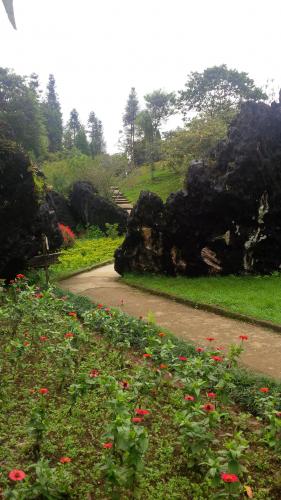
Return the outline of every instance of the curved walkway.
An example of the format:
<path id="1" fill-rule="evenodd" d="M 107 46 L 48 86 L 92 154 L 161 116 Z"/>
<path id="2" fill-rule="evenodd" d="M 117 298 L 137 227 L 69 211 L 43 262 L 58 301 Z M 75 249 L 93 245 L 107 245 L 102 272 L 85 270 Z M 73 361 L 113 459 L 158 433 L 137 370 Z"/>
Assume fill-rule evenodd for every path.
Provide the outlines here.
<path id="1" fill-rule="evenodd" d="M 225 347 L 231 344 L 240 342 L 239 335 L 246 335 L 250 338 L 245 343 L 245 351 L 241 358 L 243 365 L 255 372 L 259 372 L 277 379 L 281 379 L 281 334 L 275 333 L 263 328 L 220 316 L 213 313 L 197 310 L 177 302 L 135 289 L 121 282 L 119 275 L 114 270 L 113 263 L 92 271 L 83 273 L 65 280 L 60 283 L 61 288 L 89 297 L 95 302 L 118 308 L 133 316 L 145 318 L 149 312 L 153 314 L 158 325 L 169 330 L 180 338 L 194 342 L 200 347 L 209 344 L 205 337 L 215 337 L 214 345 Z"/>

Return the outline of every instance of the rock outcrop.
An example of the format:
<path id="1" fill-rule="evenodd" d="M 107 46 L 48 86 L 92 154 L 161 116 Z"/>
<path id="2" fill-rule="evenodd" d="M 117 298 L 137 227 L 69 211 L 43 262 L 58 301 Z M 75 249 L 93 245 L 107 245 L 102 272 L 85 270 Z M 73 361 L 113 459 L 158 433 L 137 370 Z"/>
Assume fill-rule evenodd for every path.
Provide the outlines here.
<path id="1" fill-rule="evenodd" d="M 274 103 L 270 106 L 263 103 L 248 102 L 242 105 L 241 110 L 230 126 L 227 139 L 218 145 L 209 162 L 193 162 L 189 168 L 183 190 L 171 195 L 164 205 L 158 196 L 146 192 L 142 193 L 129 219 L 126 239 L 115 255 L 115 268 L 120 275 L 127 271 L 155 272 L 193 276 L 219 274 L 268 273 L 280 269 L 281 265 L 281 104 Z"/>
<path id="2" fill-rule="evenodd" d="M 127 217 L 126 212 L 110 201 L 98 195 L 91 183 L 79 181 L 75 183 L 69 197 L 71 210 L 75 218 L 80 224 L 85 225 L 98 226 L 101 230 L 105 231 L 106 227 L 106 223 L 112 224 L 117 223 L 120 235 L 126 231 Z"/>

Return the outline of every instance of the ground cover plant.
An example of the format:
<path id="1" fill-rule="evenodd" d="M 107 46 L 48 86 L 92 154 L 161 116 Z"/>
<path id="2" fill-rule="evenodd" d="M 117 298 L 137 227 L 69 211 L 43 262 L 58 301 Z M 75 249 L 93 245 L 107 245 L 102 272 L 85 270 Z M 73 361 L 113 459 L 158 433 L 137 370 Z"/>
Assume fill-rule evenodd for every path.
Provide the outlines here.
<path id="1" fill-rule="evenodd" d="M 141 191 L 150 191 L 158 194 L 164 202 L 172 191 L 174 192 L 182 188 L 183 176 L 182 174 L 173 172 L 162 162 L 158 162 L 154 164 L 153 180 L 151 177 L 151 168 L 148 164 L 134 169 L 125 179 L 120 182 L 119 178 L 116 178 L 116 182 L 122 192 L 131 202 L 135 203 L 138 199 Z"/>
<path id="2" fill-rule="evenodd" d="M 180 342 L 151 324 L 100 304 L 94 306 L 84 297 L 65 296 L 51 288 L 43 290 L 30 286 L 23 275 L 18 275 L 14 283 L 2 290 L 0 315 L 1 327 L 0 346 L 1 350 L 0 481 L 1 494 L 4 498 L 25 499 L 141 498 L 204 499 L 253 497 L 259 499 L 280 499 L 280 385 L 259 379 L 250 382 L 239 379 L 236 363 L 240 353 L 250 339 L 241 335 L 240 345 L 230 348 L 228 353 L 221 350 L 213 338 L 209 338 L 209 349 Z M 249 396 L 238 406 L 237 399 L 247 388 Z M 248 413 L 251 408 L 256 417 Z"/>
<path id="3" fill-rule="evenodd" d="M 112 260 L 116 249 L 122 242 L 123 237 L 116 237 L 112 238 L 103 236 L 94 239 L 86 237 L 86 238 L 76 238 L 72 247 L 62 250 L 59 260 L 60 262 L 50 268 L 50 275 L 52 280 L 58 280 L 74 272 L 88 268 L 92 266 Z"/>
<path id="4" fill-rule="evenodd" d="M 172 296 L 184 299 L 192 300 L 198 303 L 208 304 L 218 306 L 230 311 L 247 315 L 255 318 L 274 322 L 281 325 L 280 296 L 280 276 L 277 272 L 269 276 L 237 276 L 201 277 L 197 278 L 177 277 L 173 277 L 153 274 L 145 275 L 131 273 L 125 275 L 123 279 L 126 283 L 134 285 L 139 285 L 148 289 L 167 293 Z"/>

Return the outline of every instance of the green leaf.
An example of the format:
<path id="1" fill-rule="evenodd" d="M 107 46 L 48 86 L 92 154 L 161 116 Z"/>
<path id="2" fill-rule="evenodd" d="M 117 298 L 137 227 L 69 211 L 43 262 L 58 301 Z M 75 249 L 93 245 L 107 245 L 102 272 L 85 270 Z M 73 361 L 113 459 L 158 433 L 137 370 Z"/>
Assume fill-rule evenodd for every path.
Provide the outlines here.
<path id="1" fill-rule="evenodd" d="M 11 23 L 15 30 L 16 28 L 17 30 L 15 20 L 13 4 L 13 0 L 2 0 L 6 11 L 9 19 Z"/>

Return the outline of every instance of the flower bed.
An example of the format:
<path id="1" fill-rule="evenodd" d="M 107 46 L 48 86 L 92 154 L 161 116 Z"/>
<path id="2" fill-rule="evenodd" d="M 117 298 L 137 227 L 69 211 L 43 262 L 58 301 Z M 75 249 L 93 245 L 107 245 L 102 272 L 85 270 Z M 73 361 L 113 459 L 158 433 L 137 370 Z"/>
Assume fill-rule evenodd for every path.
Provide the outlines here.
<path id="1" fill-rule="evenodd" d="M 234 498 L 279 499 L 280 434 L 281 430 L 280 387 L 276 384 L 261 384 L 259 380 L 246 386 L 251 398 L 251 404 L 258 418 L 245 411 L 245 406 L 236 404 L 240 392 L 244 392 L 236 365 L 239 354 L 250 339 L 242 337 L 240 346 L 231 347 L 228 353 L 217 348 L 215 339 L 209 337 L 209 349 L 181 343 L 155 326 L 99 304 L 93 307 L 83 298 L 57 296 L 54 290 L 41 291 L 27 284 L 21 274 L 7 291 L 2 291 L 0 317 L 2 332 L 0 339 L 2 375 L 0 389 L 1 408 L 0 425 L 1 448 L 0 483 L 5 498 L 32 499 L 140 498 L 145 495 L 148 499 L 202 499 Z"/>

